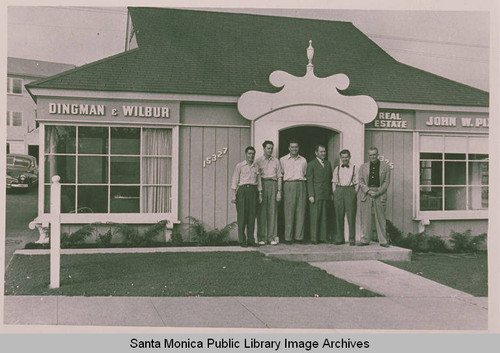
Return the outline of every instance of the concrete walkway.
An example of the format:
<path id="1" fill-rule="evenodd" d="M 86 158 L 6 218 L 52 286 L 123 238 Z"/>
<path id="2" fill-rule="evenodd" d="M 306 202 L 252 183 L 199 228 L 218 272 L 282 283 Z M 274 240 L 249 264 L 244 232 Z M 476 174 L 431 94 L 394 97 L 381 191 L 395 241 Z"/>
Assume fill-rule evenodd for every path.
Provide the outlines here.
<path id="1" fill-rule="evenodd" d="M 297 298 L 253 297 L 108 297 L 20 296 L 16 297 L 6 296 L 4 309 L 5 325 L 69 325 L 187 327 L 278 328 L 327 329 L 434 330 L 487 330 L 487 300 L 483 298 L 476 298 L 477 304 L 467 303 L 458 298 L 399 298 L 393 297 L 365 298 Z"/>
<path id="2" fill-rule="evenodd" d="M 309 264 L 322 269 L 334 276 L 363 287 L 373 292 L 389 297 L 402 297 L 409 298 L 413 297 L 422 298 L 456 298 L 469 299 L 474 297 L 469 294 L 438 283 L 420 276 L 387 264 L 377 261 L 344 261 L 340 262 L 314 262 Z"/>

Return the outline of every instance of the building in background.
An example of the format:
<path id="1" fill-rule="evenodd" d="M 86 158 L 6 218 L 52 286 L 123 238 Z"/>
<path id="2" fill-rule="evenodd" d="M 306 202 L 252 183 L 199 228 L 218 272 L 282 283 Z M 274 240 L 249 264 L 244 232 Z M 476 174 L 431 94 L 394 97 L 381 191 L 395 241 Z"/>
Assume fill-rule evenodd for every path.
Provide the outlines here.
<path id="1" fill-rule="evenodd" d="M 7 153 L 28 154 L 33 156 L 38 159 L 39 155 L 39 138 L 38 129 L 35 121 L 36 117 L 36 105 L 33 100 L 24 87 L 27 84 L 40 79 L 58 74 L 67 70 L 75 68 L 75 65 L 57 63 L 9 57 L 7 58 L 7 114 L 6 118 L 7 130 Z"/>
<path id="2" fill-rule="evenodd" d="M 130 8 L 131 24 L 130 36 L 131 50 L 28 85 L 28 90 L 37 103 L 42 149 L 38 223 L 48 220 L 50 177 L 60 175 L 62 187 L 62 224 L 68 232 L 86 223 L 113 222 L 146 225 L 168 218 L 170 228 L 181 227 L 188 217 L 196 217 L 209 227 L 221 228 L 236 219 L 236 211 L 230 200 L 231 174 L 236 164 L 244 159 L 244 148 L 250 144 L 259 147 L 264 140 L 274 141 L 277 157 L 285 156 L 290 137 L 300 140 L 302 156 L 314 159 L 314 144 L 321 143 L 327 146 L 328 158 L 336 167 L 340 149 L 349 148 L 356 166 L 367 161 L 366 147 L 377 146 L 384 163 L 389 163 L 392 169 L 392 182 L 388 191 L 387 216 L 404 234 L 424 231 L 446 237 L 454 230 L 459 232 L 471 229 L 474 235 L 486 232 L 488 224 L 488 149 L 489 93 L 398 62 L 349 22 L 201 11 L 151 8 Z M 188 228 L 181 232 L 187 242 L 191 240 Z"/>

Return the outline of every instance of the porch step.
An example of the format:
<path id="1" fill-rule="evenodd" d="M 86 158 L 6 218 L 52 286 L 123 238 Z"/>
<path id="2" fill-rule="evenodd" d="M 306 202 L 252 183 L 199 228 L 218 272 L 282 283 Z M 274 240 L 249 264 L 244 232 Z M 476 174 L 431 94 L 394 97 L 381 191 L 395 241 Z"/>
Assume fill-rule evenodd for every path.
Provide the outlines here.
<path id="1" fill-rule="evenodd" d="M 280 244 L 273 246 L 269 245 L 259 247 L 258 250 L 268 256 L 290 261 L 313 262 L 342 261 L 379 260 L 399 261 L 410 262 L 412 250 L 391 246 L 388 248 L 381 247 L 378 243 L 373 243 L 367 246 L 351 246 L 348 244 L 339 245 L 327 244 L 320 244 L 316 245 L 308 244 L 294 244 L 290 245 Z"/>

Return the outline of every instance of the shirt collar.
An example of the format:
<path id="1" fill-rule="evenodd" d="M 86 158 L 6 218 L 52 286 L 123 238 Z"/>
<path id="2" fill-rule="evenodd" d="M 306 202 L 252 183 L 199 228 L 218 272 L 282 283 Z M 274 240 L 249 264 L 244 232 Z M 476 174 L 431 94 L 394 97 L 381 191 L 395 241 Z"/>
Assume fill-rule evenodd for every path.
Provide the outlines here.
<path id="1" fill-rule="evenodd" d="M 322 160 L 318 157 L 315 158 L 319 161 L 320 164 L 324 165 L 325 161 L 324 163 L 324 160 Z"/>
<path id="2" fill-rule="evenodd" d="M 380 160 L 378 159 L 374 162 L 369 161 L 371 162 L 369 162 L 371 166 L 372 165 L 376 165 L 375 166 L 379 164 L 380 162 Z"/>
<path id="3" fill-rule="evenodd" d="M 290 152 L 288 155 L 288 159 L 298 159 L 301 158 L 300 154 L 298 154 L 296 158 L 294 158 L 291 154 Z"/>

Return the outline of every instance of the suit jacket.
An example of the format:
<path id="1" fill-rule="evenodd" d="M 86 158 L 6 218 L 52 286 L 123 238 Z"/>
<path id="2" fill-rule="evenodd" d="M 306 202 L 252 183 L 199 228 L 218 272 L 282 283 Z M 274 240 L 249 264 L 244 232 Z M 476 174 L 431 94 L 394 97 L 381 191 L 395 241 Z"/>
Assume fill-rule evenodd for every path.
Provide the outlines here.
<path id="1" fill-rule="evenodd" d="M 332 186 L 331 187 L 332 173 L 332 168 L 331 163 L 327 160 L 324 161 L 324 168 L 320 163 L 315 157 L 314 160 L 310 161 L 307 166 L 307 171 L 306 175 L 307 181 L 307 189 L 309 197 L 313 196 L 317 200 L 327 200 L 330 198 Z"/>
<path id="2" fill-rule="evenodd" d="M 379 171 L 380 181 L 380 185 L 379 189 L 377 193 L 378 197 L 386 197 L 387 190 L 389 186 L 391 177 L 391 171 L 389 165 L 386 163 L 381 161 Z M 368 183 L 370 168 L 370 163 L 369 162 L 362 164 L 359 170 L 358 175 L 359 188 L 360 188 L 361 201 L 365 201 L 367 197 L 367 193 L 369 190 Z"/>

